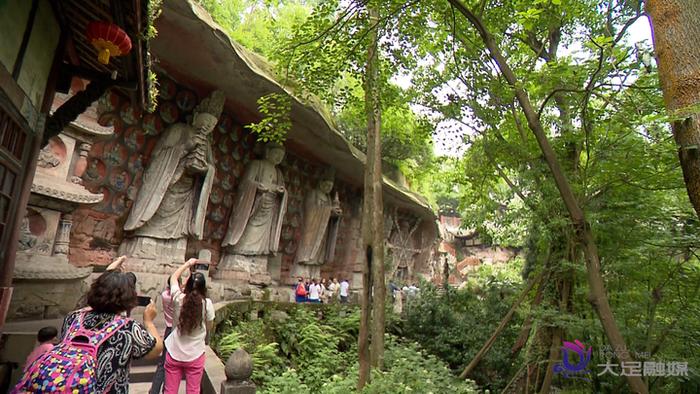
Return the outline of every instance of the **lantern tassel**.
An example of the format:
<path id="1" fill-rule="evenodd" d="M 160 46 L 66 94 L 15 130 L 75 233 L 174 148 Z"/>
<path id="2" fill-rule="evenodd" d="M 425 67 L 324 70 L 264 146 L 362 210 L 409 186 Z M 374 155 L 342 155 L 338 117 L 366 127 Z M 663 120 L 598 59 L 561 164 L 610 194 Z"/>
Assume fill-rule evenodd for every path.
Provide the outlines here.
<path id="1" fill-rule="evenodd" d="M 102 64 L 106 65 L 109 64 L 110 56 L 110 51 L 108 48 L 104 48 L 99 51 L 98 57 L 98 61 Z"/>

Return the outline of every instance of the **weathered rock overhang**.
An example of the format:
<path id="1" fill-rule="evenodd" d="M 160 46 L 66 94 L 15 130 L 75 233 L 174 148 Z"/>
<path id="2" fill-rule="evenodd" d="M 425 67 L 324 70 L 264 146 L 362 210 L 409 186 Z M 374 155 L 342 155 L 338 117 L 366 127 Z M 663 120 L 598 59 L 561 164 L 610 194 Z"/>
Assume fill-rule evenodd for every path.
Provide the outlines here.
<path id="1" fill-rule="evenodd" d="M 162 13 L 156 24 L 159 36 L 151 42 L 151 50 L 161 66 L 170 73 L 202 88 L 223 90 L 226 94 L 229 106 L 233 106 L 240 120 L 245 124 L 261 119 L 257 109 L 257 98 L 271 93 L 286 94 L 292 98 L 291 122 L 292 126 L 286 145 L 291 151 L 312 157 L 322 163 L 335 167 L 338 178 L 358 187 L 362 186 L 366 156 L 356 148 L 333 126 L 333 122 L 322 106 L 302 101 L 273 78 L 269 66 L 264 60 L 233 41 L 202 7 L 190 0 L 171 0 L 164 2 Z M 436 217 L 432 209 L 422 196 L 404 188 L 384 176 L 384 198 L 386 203 L 403 210 L 408 210 L 424 220 L 435 221 Z"/>

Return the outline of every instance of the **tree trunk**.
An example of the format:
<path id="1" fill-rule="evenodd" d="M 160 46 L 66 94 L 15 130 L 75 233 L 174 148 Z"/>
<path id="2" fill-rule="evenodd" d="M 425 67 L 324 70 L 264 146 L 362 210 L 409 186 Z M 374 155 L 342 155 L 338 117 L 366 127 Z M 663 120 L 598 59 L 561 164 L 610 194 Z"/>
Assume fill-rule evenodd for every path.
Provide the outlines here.
<path id="1" fill-rule="evenodd" d="M 561 344 L 566 331 L 561 327 L 554 327 L 552 330 L 552 340 L 548 359 L 549 360 L 540 393 L 545 394 L 549 393 L 554 374 L 554 364 L 561 354 Z M 560 313 L 564 314 L 568 313 L 572 288 L 572 275 L 568 275 L 560 281 L 561 285 L 559 308 Z"/>
<path id="2" fill-rule="evenodd" d="M 378 50 L 378 32 L 379 14 L 376 6 L 369 5 L 370 28 L 367 69 L 366 74 L 365 104 L 368 124 L 366 176 L 365 181 L 365 198 L 369 206 L 371 229 L 367 241 L 371 248 L 372 260 L 372 299 L 371 365 L 382 370 L 384 361 L 385 301 L 386 286 L 385 288 L 384 246 L 385 242 L 383 209 L 381 155 L 381 115 Z M 369 190 L 371 198 L 366 194 Z"/>
<path id="3" fill-rule="evenodd" d="M 466 379 L 480 361 L 488 352 L 495 342 L 498 337 L 508 324 L 518 307 L 527 296 L 535 283 L 539 283 L 544 275 L 544 270 L 537 278 L 533 278 L 517 299 L 503 318 L 499 325 L 491 336 L 459 376 L 462 379 Z"/>
<path id="4" fill-rule="evenodd" d="M 358 356 L 359 368 L 357 390 L 361 391 L 368 382 L 370 377 L 369 329 L 369 320 L 371 311 L 370 307 L 371 303 L 371 259 L 369 246 L 365 245 L 368 254 L 364 265 L 363 265 L 361 305 L 361 315 L 358 338 Z M 364 233 L 368 227 L 366 211 L 367 203 L 364 203 L 362 224 Z"/>
<path id="5" fill-rule="evenodd" d="M 529 338 L 532 325 L 532 312 L 530 312 L 523 323 L 520 333 L 515 343 L 511 349 L 511 359 L 514 359 L 525 345 Z M 548 275 L 541 277 L 534 299 L 531 304 L 531 308 L 535 308 L 540 305 L 542 300 L 547 281 Z M 547 265 L 545 265 L 545 270 L 547 270 Z"/>
<path id="6" fill-rule="evenodd" d="M 678 147 L 678 153 L 689 198 L 698 216 L 700 217 L 700 107 L 700 53 L 697 46 L 700 41 L 700 0 L 646 0 L 646 11 L 650 15 L 659 75 L 666 108 L 672 116 L 681 115 L 681 119 L 672 122 L 672 131 Z"/>
<path id="7" fill-rule="evenodd" d="M 552 174 L 557 188 L 567 209 L 579 242 L 582 246 L 586 260 L 589 289 L 589 301 L 596 312 L 610 344 L 616 350 L 618 359 L 622 362 L 629 363 L 634 361 L 630 356 L 623 338 L 616 323 L 608 301 L 600 268 L 600 261 L 596 245 L 589 225 L 558 162 L 555 153 L 550 144 L 545 131 L 527 94 L 497 45 L 493 37 L 487 30 L 480 18 L 473 13 L 459 0 L 448 0 L 477 30 L 489 53 L 496 63 L 502 75 L 513 90 L 520 106 L 535 137 Z M 625 376 L 633 392 L 647 394 L 647 388 L 640 376 Z"/>
<path id="8" fill-rule="evenodd" d="M 561 346 L 562 342 L 561 333 L 561 329 L 557 327 L 552 329 L 552 335 L 548 359 L 549 359 L 540 391 L 541 394 L 546 394 L 550 392 L 551 388 L 551 383 L 553 379 L 553 367 L 555 361 L 561 353 Z"/>
<path id="9" fill-rule="evenodd" d="M 363 215 L 362 224 L 363 244 L 366 255 L 366 263 L 363 268 L 363 287 L 360 331 L 358 340 L 359 356 L 359 375 L 357 389 L 361 390 L 370 378 L 370 365 L 379 368 L 383 367 L 384 349 L 384 329 L 385 321 L 384 300 L 385 296 L 384 277 L 384 233 L 381 160 L 381 109 L 379 100 L 378 71 L 378 54 L 377 50 L 378 36 L 376 29 L 379 19 L 377 10 L 370 6 L 369 11 L 370 42 L 367 55 L 365 94 L 365 109 L 367 117 L 367 148 L 364 178 Z"/>

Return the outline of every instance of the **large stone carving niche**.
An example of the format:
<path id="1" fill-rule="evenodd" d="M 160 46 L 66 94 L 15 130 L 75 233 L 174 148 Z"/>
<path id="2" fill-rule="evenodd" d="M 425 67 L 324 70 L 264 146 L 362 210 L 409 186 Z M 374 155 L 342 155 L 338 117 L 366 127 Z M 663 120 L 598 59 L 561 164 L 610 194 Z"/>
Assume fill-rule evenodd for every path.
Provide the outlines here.
<path id="1" fill-rule="evenodd" d="M 9 319 L 45 319 L 59 317 L 73 309 L 78 299 L 85 289 L 84 281 L 92 271 L 92 267 L 78 268 L 69 263 L 69 241 L 72 224 L 72 214 L 79 206 L 99 203 L 103 198 L 102 194 L 91 193 L 82 184 L 82 176 L 87 167 L 87 157 L 93 143 L 97 140 L 111 135 L 111 130 L 95 124 L 90 127 L 73 123 L 58 136 L 51 139 L 49 143 L 41 152 L 32 186 L 26 215 L 23 221 L 13 277 L 14 292 L 9 314 Z"/>

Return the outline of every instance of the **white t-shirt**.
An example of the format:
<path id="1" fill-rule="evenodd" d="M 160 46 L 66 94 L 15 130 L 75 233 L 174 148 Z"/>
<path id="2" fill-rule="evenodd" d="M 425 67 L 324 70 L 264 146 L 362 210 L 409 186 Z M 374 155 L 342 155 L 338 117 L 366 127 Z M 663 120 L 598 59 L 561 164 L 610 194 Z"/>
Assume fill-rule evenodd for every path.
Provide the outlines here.
<path id="1" fill-rule="evenodd" d="M 318 300 L 320 297 L 320 293 L 321 289 L 320 285 L 312 283 L 309 287 L 309 293 L 308 298 L 311 300 Z"/>
<path id="2" fill-rule="evenodd" d="M 340 284 L 340 296 L 347 297 L 348 295 L 349 283 L 346 281 L 342 281 Z"/>
<path id="3" fill-rule="evenodd" d="M 185 296 L 180 290 L 179 285 L 176 284 L 171 287 L 171 291 L 173 302 L 173 331 L 165 341 L 165 347 L 172 358 L 178 361 L 185 362 L 194 360 L 201 356 L 205 351 L 206 327 L 205 323 L 214 320 L 215 314 L 214 308 L 211 299 L 207 298 L 203 301 L 202 311 L 203 317 L 201 326 L 196 328 L 190 333 L 186 335 L 181 333 L 178 326 L 180 313 Z"/>

